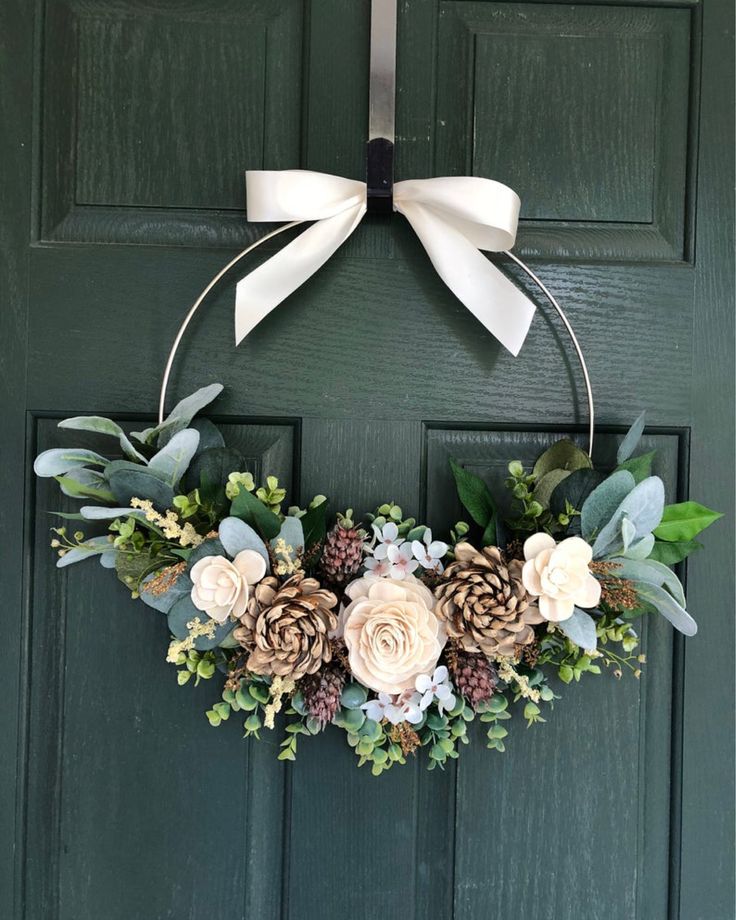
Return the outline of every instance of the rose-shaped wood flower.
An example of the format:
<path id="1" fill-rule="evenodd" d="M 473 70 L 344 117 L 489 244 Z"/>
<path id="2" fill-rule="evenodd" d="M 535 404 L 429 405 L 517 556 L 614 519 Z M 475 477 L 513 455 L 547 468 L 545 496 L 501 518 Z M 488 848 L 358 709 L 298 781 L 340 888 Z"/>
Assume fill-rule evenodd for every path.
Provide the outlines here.
<path id="1" fill-rule="evenodd" d="M 335 594 L 321 587 L 318 581 L 298 573 L 280 585 L 274 576 L 267 577 L 256 587 L 241 620 L 243 625 L 234 630 L 233 636 L 242 646 L 251 652 L 246 667 L 253 673 L 288 677 L 296 681 L 308 674 L 315 674 L 331 657 L 329 634 L 337 626 L 337 616 L 333 609 L 338 604 Z"/>
<path id="2" fill-rule="evenodd" d="M 445 632 L 434 611 L 434 598 L 431 592 L 412 575 L 399 580 L 370 577 L 359 578 L 348 585 L 346 593 L 350 600 L 342 615 L 342 628 L 352 674 L 364 685 L 379 693 L 397 694 L 414 688 L 416 677 L 433 671 L 446 640 Z"/>
<path id="3" fill-rule="evenodd" d="M 545 533 L 537 533 L 528 538 L 524 545 L 523 583 L 528 592 L 538 598 L 538 606 L 541 614 L 547 621 L 558 622 L 571 618 L 575 607 L 592 608 L 600 602 L 601 585 L 590 571 L 589 565 L 592 560 L 592 550 L 589 544 L 579 537 L 570 537 L 557 544 L 553 537 Z"/>
<path id="4" fill-rule="evenodd" d="M 441 582 L 434 590 L 438 598 L 437 611 L 447 622 L 448 633 L 468 652 L 483 652 L 489 659 L 514 656 L 517 647 L 531 644 L 535 637 L 533 626 L 543 621 L 538 610 L 530 605 L 528 595 L 521 578 L 522 563 L 512 559 L 507 565 L 498 547 L 488 546 L 479 551 L 468 543 L 460 543 L 455 548 L 455 561 L 448 566 Z"/>
<path id="5" fill-rule="evenodd" d="M 251 549 L 245 549 L 236 555 L 232 562 L 222 555 L 212 555 L 204 556 L 195 563 L 189 574 L 193 585 L 191 596 L 194 606 L 203 611 L 216 622 L 223 624 L 231 614 L 236 618 L 242 616 L 245 611 L 249 597 L 249 588 L 262 579 L 266 572 L 266 562 L 261 554 Z"/>

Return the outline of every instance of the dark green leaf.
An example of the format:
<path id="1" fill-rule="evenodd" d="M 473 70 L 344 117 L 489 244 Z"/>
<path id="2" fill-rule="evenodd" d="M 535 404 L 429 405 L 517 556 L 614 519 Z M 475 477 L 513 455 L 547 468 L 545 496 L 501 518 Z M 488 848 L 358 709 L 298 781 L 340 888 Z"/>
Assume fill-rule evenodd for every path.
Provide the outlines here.
<path id="1" fill-rule="evenodd" d="M 692 553 L 702 548 L 702 544 L 695 540 L 671 542 L 657 540 L 648 558 L 658 561 L 670 566 L 678 563 L 682 561 Z"/>
<path id="2" fill-rule="evenodd" d="M 245 461 L 240 451 L 225 447 L 213 447 L 198 453 L 192 462 L 184 479 L 182 490 L 187 493 L 199 488 L 202 503 L 213 506 L 220 514 L 224 513 L 227 507 L 225 488 L 230 473 L 245 471 Z"/>
<path id="3" fill-rule="evenodd" d="M 326 500 L 316 506 L 307 510 L 306 514 L 301 518 L 304 534 L 305 553 L 308 553 L 312 547 L 322 542 L 326 535 L 326 518 L 328 506 L 328 501 Z"/>
<path id="4" fill-rule="evenodd" d="M 603 474 L 590 468 L 582 468 L 573 472 L 559 483 L 552 493 L 550 499 L 550 509 L 554 516 L 565 513 L 567 501 L 575 510 L 580 511 L 588 496 L 605 478 Z"/>
<path id="5" fill-rule="evenodd" d="M 563 439 L 551 445 L 537 460 L 532 471 L 539 481 L 543 476 L 553 470 L 561 470 L 574 471 L 578 469 L 591 468 L 592 463 L 588 455 L 569 439 Z"/>
<path id="6" fill-rule="evenodd" d="M 543 475 L 536 484 L 534 488 L 534 498 L 545 510 L 549 509 L 549 504 L 552 493 L 561 482 L 571 475 L 570 471 L 561 469 L 555 469 Z"/>
<path id="7" fill-rule="evenodd" d="M 225 446 L 224 439 L 219 429 L 208 419 L 203 418 L 193 419 L 189 426 L 199 432 L 200 438 L 197 454 L 200 454 L 207 450 L 215 448 L 221 448 Z"/>
<path id="8" fill-rule="evenodd" d="M 619 464 L 616 470 L 627 470 L 632 474 L 636 483 L 640 482 L 651 475 L 653 460 L 656 454 L 656 449 L 649 452 L 627 460 Z"/>
<path id="9" fill-rule="evenodd" d="M 487 529 L 497 516 L 497 507 L 488 487 L 480 477 L 464 469 L 451 458 L 450 465 L 455 479 L 458 495 L 461 502 L 475 522 L 480 526 Z"/>
<path id="10" fill-rule="evenodd" d="M 198 618 L 201 623 L 206 623 L 208 619 L 207 614 L 195 607 L 190 596 L 186 595 L 175 602 L 168 614 L 168 624 L 172 635 L 179 639 L 187 638 L 188 632 L 187 623 L 191 622 Z M 200 636 L 195 639 L 194 648 L 200 651 L 214 649 L 232 630 L 236 624 L 229 620 L 221 625 L 216 625 L 213 638 L 208 638 L 204 636 Z"/>
<path id="11" fill-rule="evenodd" d="M 231 508 L 231 514 L 241 519 L 256 529 L 265 540 L 270 540 L 277 536 L 281 528 L 281 522 L 278 516 L 272 512 L 255 496 L 242 487 L 232 503 Z"/>
<path id="12" fill-rule="evenodd" d="M 689 541 L 723 515 L 695 502 L 689 501 L 665 506 L 661 521 L 653 532 L 658 539 L 670 542 L 680 542 Z"/>

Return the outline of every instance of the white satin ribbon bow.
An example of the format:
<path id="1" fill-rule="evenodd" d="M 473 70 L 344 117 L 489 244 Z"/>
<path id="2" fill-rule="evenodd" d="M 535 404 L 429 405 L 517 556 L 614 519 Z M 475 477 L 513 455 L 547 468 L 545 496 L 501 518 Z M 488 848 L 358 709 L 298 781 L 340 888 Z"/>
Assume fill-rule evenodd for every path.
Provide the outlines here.
<path id="1" fill-rule="evenodd" d="M 478 250 L 497 252 L 514 246 L 520 203 L 517 193 L 499 182 L 477 177 L 446 177 L 396 182 L 393 189 L 393 209 L 404 215 L 415 231 L 440 277 L 457 297 L 512 354 L 517 355 L 525 339 L 535 310 L 534 303 Z M 248 221 L 267 222 L 303 220 L 316 222 L 237 284 L 235 312 L 236 345 L 240 343 L 265 316 L 313 275 L 329 259 L 356 228 L 366 212 L 366 186 L 363 182 L 306 170 L 246 171 Z"/>

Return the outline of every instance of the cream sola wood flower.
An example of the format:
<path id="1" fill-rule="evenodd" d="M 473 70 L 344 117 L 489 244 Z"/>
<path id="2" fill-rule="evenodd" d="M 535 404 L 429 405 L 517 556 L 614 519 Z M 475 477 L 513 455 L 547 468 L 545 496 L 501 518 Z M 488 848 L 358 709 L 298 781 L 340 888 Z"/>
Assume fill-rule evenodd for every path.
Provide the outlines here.
<path id="1" fill-rule="evenodd" d="M 544 619 L 553 622 L 561 622 L 571 617 L 576 607 L 593 608 L 600 602 L 601 586 L 590 570 L 592 550 L 589 544 L 579 537 L 570 537 L 558 543 L 547 533 L 537 533 L 528 538 L 524 545 L 525 561 L 522 572 L 522 581 L 528 593 L 537 598 L 539 612 Z"/>
<path id="2" fill-rule="evenodd" d="M 260 553 L 250 548 L 237 553 L 232 562 L 222 555 L 211 555 L 200 558 L 191 569 L 190 576 L 193 583 L 191 598 L 194 606 L 206 613 L 212 619 L 221 624 L 225 623 L 230 615 L 237 618 L 242 616 L 245 612 L 249 597 L 249 587 L 259 582 L 266 573 L 266 561 Z"/>
<path id="3" fill-rule="evenodd" d="M 407 690 L 414 692 L 417 675 L 430 673 L 435 666 L 446 640 L 445 632 L 434 611 L 435 600 L 431 592 L 414 576 L 408 575 L 401 580 L 376 578 L 370 575 L 351 582 L 345 592 L 350 601 L 341 616 L 341 629 L 348 653 L 350 668 L 356 679 L 372 690 L 389 694 L 400 694 Z"/>

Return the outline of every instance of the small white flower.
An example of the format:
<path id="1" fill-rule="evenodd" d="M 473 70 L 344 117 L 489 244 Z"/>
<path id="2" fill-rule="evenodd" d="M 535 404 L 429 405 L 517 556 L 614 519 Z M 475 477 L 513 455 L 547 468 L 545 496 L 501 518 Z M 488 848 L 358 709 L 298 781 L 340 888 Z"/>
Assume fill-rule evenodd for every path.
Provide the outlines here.
<path id="1" fill-rule="evenodd" d="M 427 709 L 435 699 L 440 713 L 454 709 L 456 700 L 453 692 L 453 688 L 450 681 L 447 667 L 443 665 L 436 668 L 432 676 L 426 675 L 419 675 L 415 683 L 416 689 L 421 696 L 420 706 L 422 710 Z"/>
<path id="2" fill-rule="evenodd" d="M 388 555 L 387 557 L 391 565 L 389 573 L 390 577 L 399 580 L 403 579 L 408 575 L 412 574 L 419 565 L 418 561 L 413 558 L 412 547 L 406 543 L 400 546 L 394 545 L 389 546 L 387 551 Z"/>
<path id="3" fill-rule="evenodd" d="M 395 725 L 405 721 L 415 725 L 422 720 L 422 710 L 420 704 L 421 699 L 418 693 L 411 691 L 406 691 L 399 695 L 392 696 L 383 692 L 379 693 L 377 697 L 362 704 L 361 708 L 365 713 L 367 718 L 380 722 L 384 719 Z"/>
<path id="4" fill-rule="evenodd" d="M 434 541 L 432 538 L 432 532 L 430 528 L 427 528 L 424 533 L 422 541 L 414 540 L 412 544 L 412 549 L 414 556 L 419 563 L 426 569 L 434 571 L 438 574 L 443 573 L 443 566 L 441 561 L 448 551 L 448 545 L 441 541 Z"/>
<path id="5" fill-rule="evenodd" d="M 398 536 L 398 526 L 393 522 L 388 522 L 381 529 L 378 525 L 374 524 L 372 526 L 377 544 L 372 550 L 374 557 L 379 560 L 387 558 L 389 548 L 393 546 L 399 546 L 405 542 L 404 539 Z"/>
<path id="6" fill-rule="evenodd" d="M 371 576 L 378 577 L 388 577 L 391 569 L 391 564 L 388 559 L 366 558 L 364 562 L 365 566 Z"/>
<path id="7" fill-rule="evenodd" d="M 368 701 L 360 707 L 365 713 L 367 718 L 380 723 L 384 718 L 388 718 L 387 711 L 393 707 L 392 699 L 390 695 L 382 692 L 378 694 L 377 698 Z"/>

